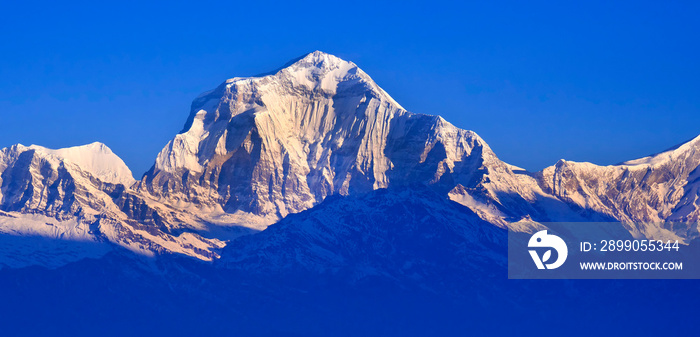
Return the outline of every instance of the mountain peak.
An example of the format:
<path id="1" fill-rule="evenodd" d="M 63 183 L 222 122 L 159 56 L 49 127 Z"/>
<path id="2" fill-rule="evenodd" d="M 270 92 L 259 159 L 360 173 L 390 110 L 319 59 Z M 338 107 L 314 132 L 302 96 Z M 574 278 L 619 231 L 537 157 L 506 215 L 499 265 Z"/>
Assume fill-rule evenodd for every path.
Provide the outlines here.
<path id="1" fill-rule="evenodd" d="M 341 90 L 351 88 L 359 83 L 364 89 L 376 92 L 380 95 L 384 95 L 397 105 L 373 80 L 354 63 L 330 54 L 319 51 L 315 51 L 293 60 L 276 70 L 253 77 L 236 77 L 228 79 L 224 84 L 223 90 L 236 86 L 256 85 L 262 88 L 267 84 L 279 87 L 306 88 L 316 92 L 323 92 L 329 94 L 335 94 Z M 205 97 L 217 90 L 204 93 L 200 97 Z"/>
<path id="2" fill-rule="evenodd" d="M 292 59 L 277 69 L 250 77 L 235 77 L 227 79 L 225 83 L 229 84 L 245 80 L 254 80 L 262 78 L 273 77 L 279 76 L 282 72 L 297 72 L 305 70 L 329 71 L 339 69 L 358 69 L 357 65 L 350 61 L 347 61 L 334 55 L 317 50 L 313 52 Z"/>
<path id="3" fill-rule="evenodd" d="M 82 170 L 91 173 L 101 180 L 108 183 L 121 184 L 129 186 L 135 182 L 132 173 L 123 161 L 107 146 L 100 142 L 92 142 L 94 143 L 79 146 L 57 149 L 51 149 L 37 145 L 32 145 L 27 148 L 56 158 L 59 160 L 72 163 Z"/>
<path id="4" fill-rule="evenodd" d="M 333 55 L 325 53 L 319 51 L 315 51 L 298 60 L 280 71 L 273 76 L 290 83 L 295 86 L 304 86 L 316 91 L 320 91 L 330 93 L 336 93 L 343 88 L 362 82 L 373 91 L 381 91 L 371 78 L 353 63 L 339 58 Z"/>
<path id="5" fill-rule="evenodd" d="M 318 50 L 308 54 L 292 63 L 291 62 L 291 66 L 298 66 L 331 69 L 348 66 L 357 68 L 357 66 L 352 62 L 344 60 L 334 55 L 323 52 Z"/>

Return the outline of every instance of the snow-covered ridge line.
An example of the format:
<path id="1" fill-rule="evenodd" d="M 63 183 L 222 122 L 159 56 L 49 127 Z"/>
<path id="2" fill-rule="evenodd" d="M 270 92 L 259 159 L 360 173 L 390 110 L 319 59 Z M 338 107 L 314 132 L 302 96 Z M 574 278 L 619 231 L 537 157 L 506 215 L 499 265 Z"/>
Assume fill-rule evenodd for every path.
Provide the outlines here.
<path id="1" fill-rule="evenodd" d="M 687 241 L 698 237 L 698 224 L 700 220 L 700 136 L 661 153 L 616 165 L 600 166 L 594 164 L 560 160 L 556 165 L 546 168 L 538 174 L 544 190 L 572 206 L 629 224 L 630 230 L 634 235 L 654 238 Z"/>
<path id="2" fill-rule="evenodd" d="M 676 146 L 666 151 L 649 156 L 624 162 L 620 165 L 628 166 L 647 165 L 655 165 L 667 161 L 671 161 L 676 159 L 680 156 L 687 152 L 700 149 L 700 135 L 686 142 Z"/>

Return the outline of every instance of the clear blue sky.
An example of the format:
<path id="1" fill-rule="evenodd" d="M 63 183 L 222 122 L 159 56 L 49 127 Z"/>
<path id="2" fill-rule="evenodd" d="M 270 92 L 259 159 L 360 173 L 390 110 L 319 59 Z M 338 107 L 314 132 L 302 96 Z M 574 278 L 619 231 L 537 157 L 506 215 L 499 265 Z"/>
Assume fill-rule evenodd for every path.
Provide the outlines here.
<path id="1" fill-rule="evenodd" d="M 317 49 L 354 61 L 406 108 L 415 112 L 442 115 L 455 125 L 478 132 L 503 160 L 535 171 L 563 159 L 611 164 L 657 152 L 700 134 L 700 15 L 698 2 L 632 2 L 588 1 L 577 4 L 527 1 L 515 2 L 481 1 L 474 3 L 430 1 L 262 2 L 97 1 L 64 3 L 35 1 L 13 4 L 6 0 L 0 7 L 0 148 L 16 143 L 62 147 L 102 140 L 124 159 L 138 177 L 151 166 L 157 153 L 185 122 L 192 98 L 231 77 L 253 75 L 275 69 L 290 59 Z"/>

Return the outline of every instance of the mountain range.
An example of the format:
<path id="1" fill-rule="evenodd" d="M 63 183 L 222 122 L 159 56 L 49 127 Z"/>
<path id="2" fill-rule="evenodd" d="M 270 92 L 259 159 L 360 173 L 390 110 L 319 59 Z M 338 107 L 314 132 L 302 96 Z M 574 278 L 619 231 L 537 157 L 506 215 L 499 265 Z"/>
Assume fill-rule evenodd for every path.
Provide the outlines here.
<path id="1" fill-rule="evenodd" d="M 36 265 L 54 268 L 86 258 L 97 258 L 123 248 L 143 256 L 183 255 L 222 266 L 260 272 L 270 268 L 280 271 L 290 268 L 331 271 L 359 280 L 374 275 L 389 277 L 427 277 L 447 274 L 436 270 L 486 262 L 504 265 L 503 255 L 490 253 L 504 247 L 504 229 L 531 232 L 548 221 L 621 221 L 633 236 L 688 241 L 697 238 L 700 213 L 700 137 L 655 155 L 610 166 L 561 160 L 539 172 L 529 172 L 501 161 L 484 140 L 472 131 L 459 129 L 440 117 L 406 111 L 354 63 L 317 51 L 294 60 L 278 71 L 259 77 L 235 77 L 194 99 L 183 130 L 172 138 L 158 154 L 151 169 L 137 181 L 122 160 L 102 143 L 55 150 L 19 144 L 0 150 L 0 266 L 14 268 Z"/>

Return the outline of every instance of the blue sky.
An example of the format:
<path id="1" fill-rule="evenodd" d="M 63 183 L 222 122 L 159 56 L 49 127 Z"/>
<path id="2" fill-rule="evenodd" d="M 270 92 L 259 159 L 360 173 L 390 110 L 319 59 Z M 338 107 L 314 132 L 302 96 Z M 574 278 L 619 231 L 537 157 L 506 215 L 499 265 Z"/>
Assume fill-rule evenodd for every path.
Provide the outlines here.
<path id="1" fill-rule="evenodd" d="M 253 75 L 275 69 L 291 59 L 317 49 L 354 61 L 409 111 L 441 115 L 455 125 L 478 132 L 504 161 L 536 171 L 561 159 L 612 164 L 663 150 L 700 134 L 700 86 L 699 7 L 697 3 L 625 2 L 589 1 L 577 4 L 537 2 L 411 2 L 358 1 L 350 2 L 208 2 L 48 2 L 36 1 L 23 4 L 0 4 L 0 148 L 16 143 L 41 145 L 54 148 L 103 141 L 127 162 L 137 178 L 151 166 L 158 152 L 184 125 L 192 98 L 231 77 Z"/>

